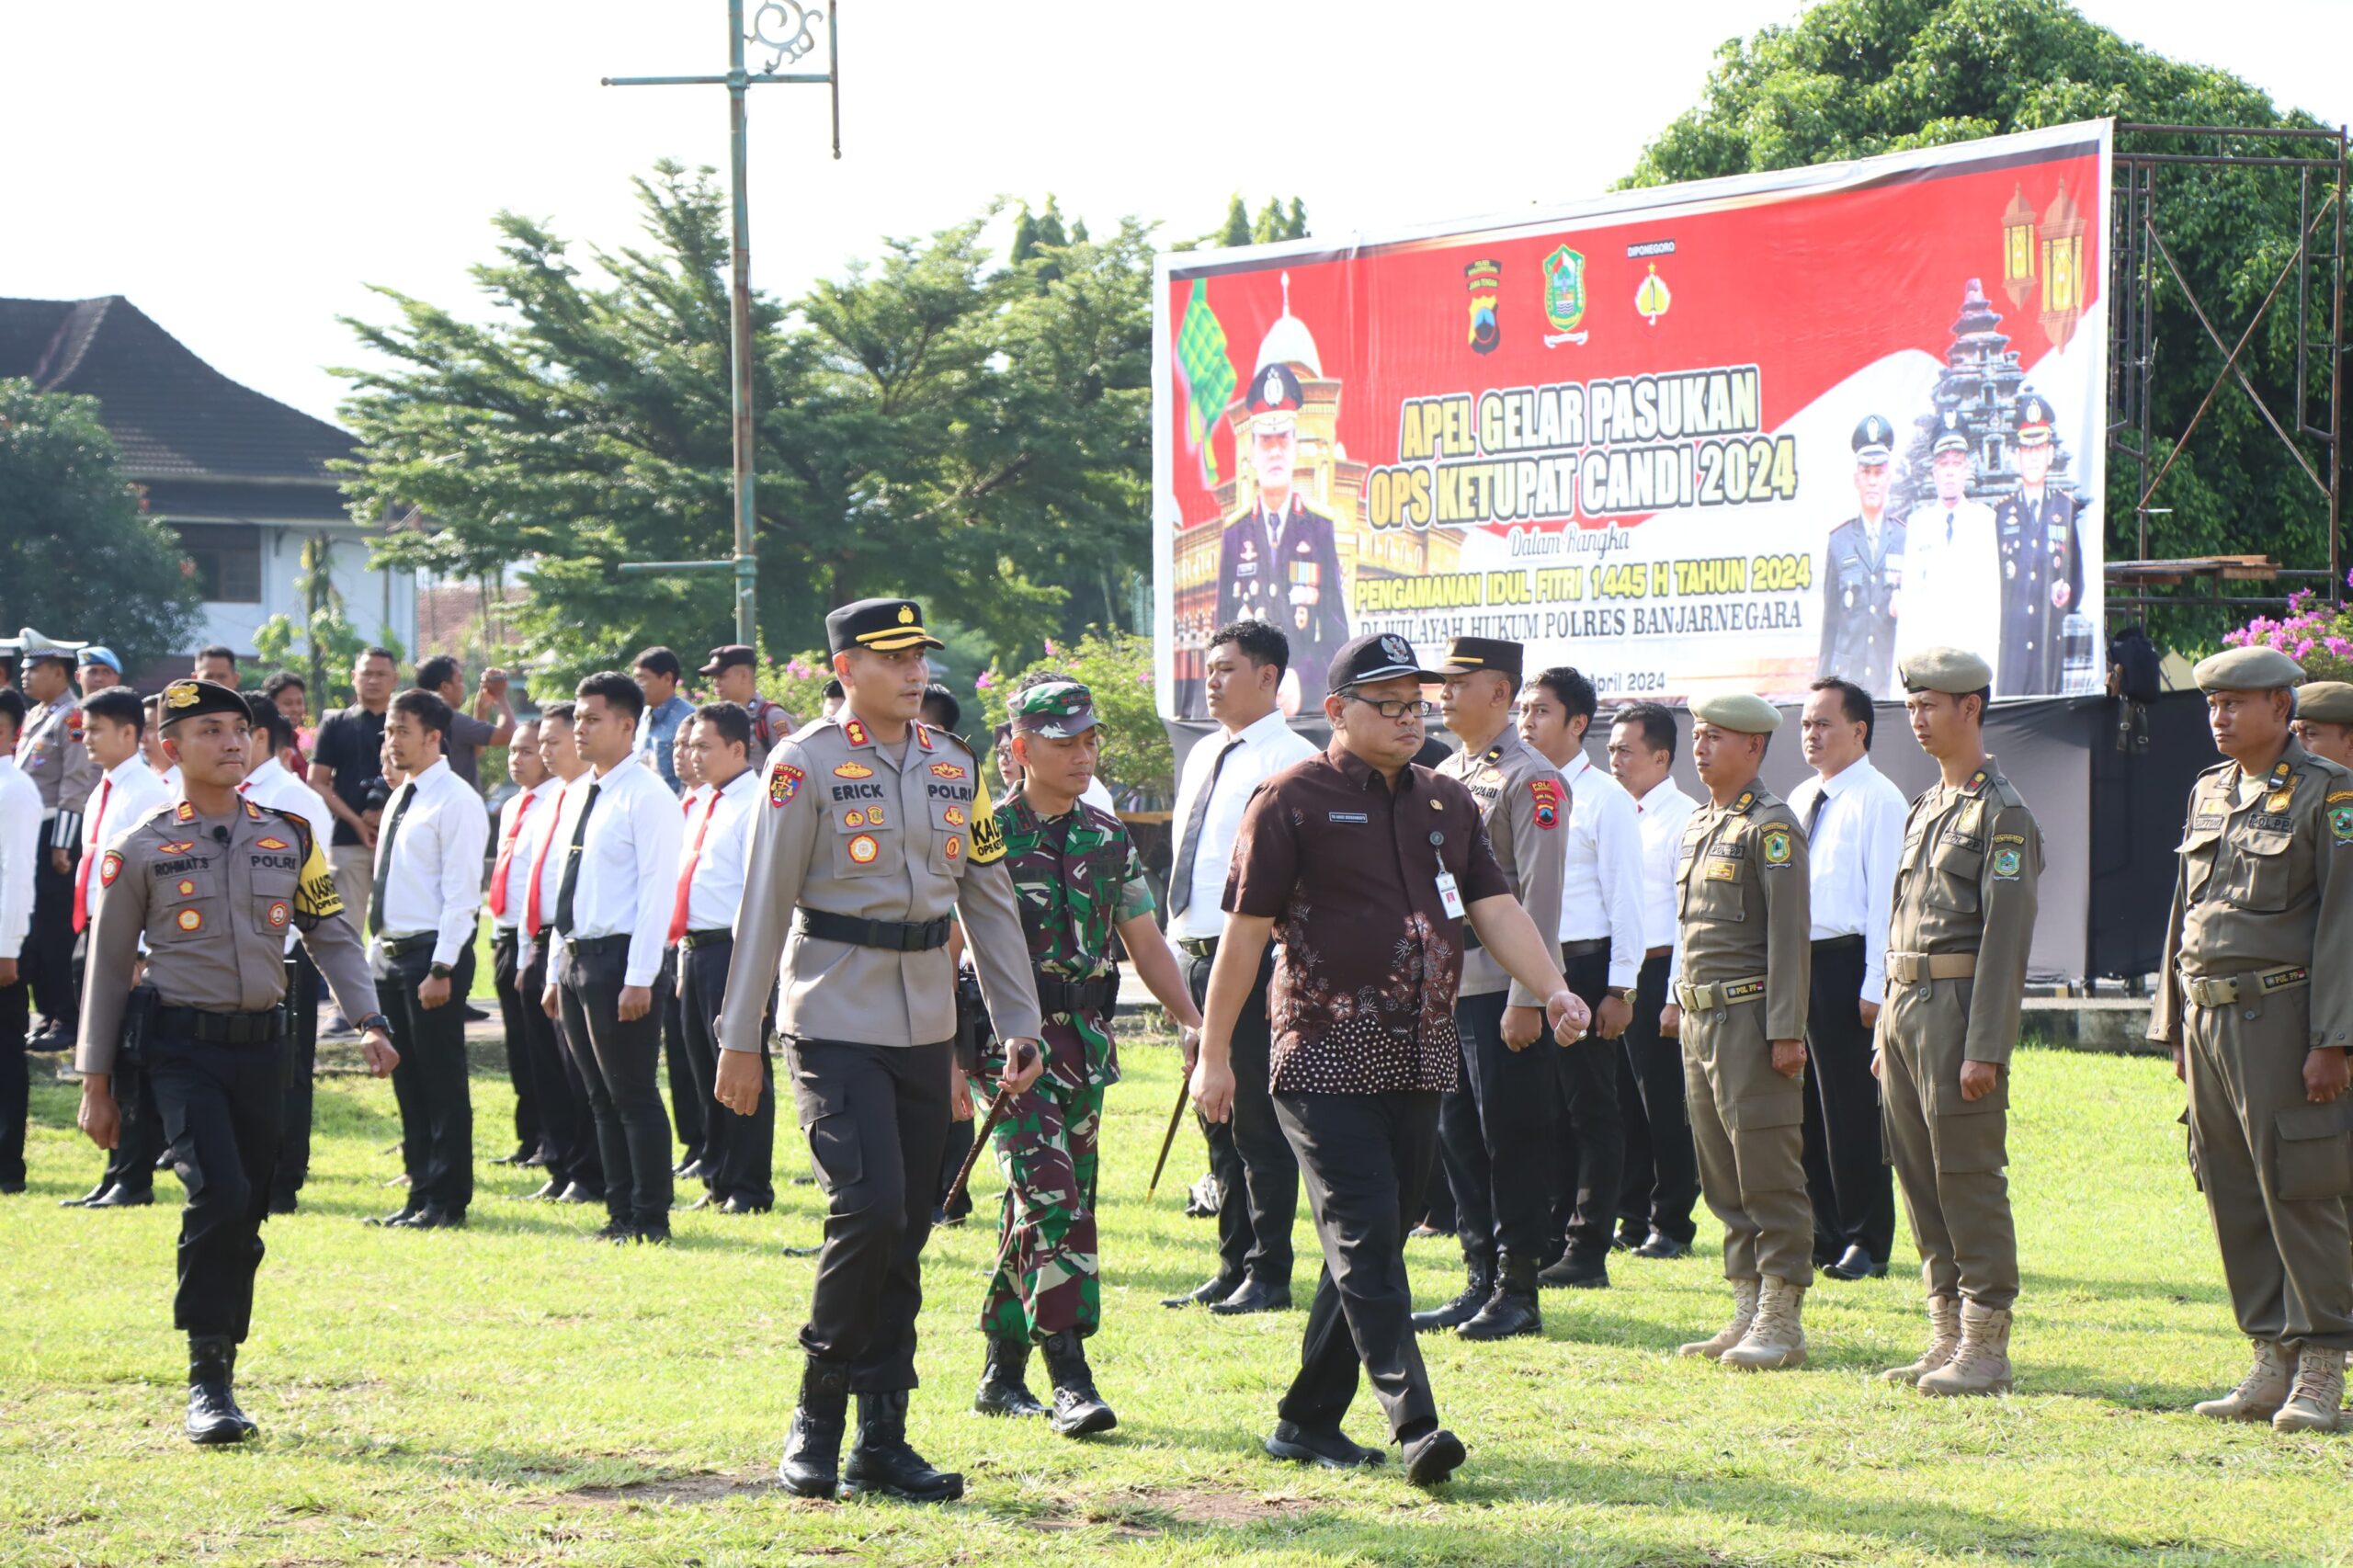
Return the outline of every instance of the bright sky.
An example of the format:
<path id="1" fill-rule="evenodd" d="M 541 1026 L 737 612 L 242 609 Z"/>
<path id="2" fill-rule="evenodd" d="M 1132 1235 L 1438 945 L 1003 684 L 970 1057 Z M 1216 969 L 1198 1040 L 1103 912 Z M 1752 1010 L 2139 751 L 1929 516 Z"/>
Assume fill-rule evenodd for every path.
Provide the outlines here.
<path id="1" fill-rule="evenodd" d="M 725 0 L 406 0 L 399 6 L 262 0 L 209 8 L 15 2 L 0 6 L 0 143 L 12 148 L 0 244 L 0 296 L 63 298 L 123 293 L 225 373 L 311 412 L 332 417 L 343 385 L 324 370 L 358 354 L 338 314 L 388 318 L 375 284 L 475 312 L 468 267 L 490 256 L 489 216 L 503 207 L 547 219 L 566 237 L 608 247 L 638 241 L 631 177 L 662 156 L 726 166 L 726 93 L 714 87 L 600 88 L 600 75 L 713 73 L 725 68 Z M 751 93 L 752 233 L 756 285 L 787 297 L 892 234 L 920 234 L 965 218 L 999 192 L 1040 202 L 1048 191 L 1098 229 L 1136 212 L 1185 237 L 1215 226 L 1230 194 L 1304 196 L 1313 233 L 1327 236 L 1589 196 L 1623 175 L 1648 137 L 1696 100 L 1719 41 L 1798 13 L 1793 0 L 1677 0 L 1608 6 L 1484 0 L 1472 27 L 1441 6 L 1370 0 L 1291 0 L 1239 8 L 1145 6 L 1137 0 L 1043 0 L 981 6 L 951 0 L 842 0 L 844 158 L 830 160 L 824 89 L 770 85 Z M 2140 43 L 2235 72 L 2282 102 L 2337 124 L 2353 118 L 2353 0 L 2232 0 L 2225 27 L 2209 0 L 2077 0 L 2082 10 Z"/>

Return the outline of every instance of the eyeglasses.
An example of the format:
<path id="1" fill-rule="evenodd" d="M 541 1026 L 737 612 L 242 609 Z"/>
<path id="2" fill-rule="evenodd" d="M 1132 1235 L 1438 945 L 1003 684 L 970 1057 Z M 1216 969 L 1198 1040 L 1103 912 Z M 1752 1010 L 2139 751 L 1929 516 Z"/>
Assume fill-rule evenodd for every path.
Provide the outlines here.
<path id="1" fill-rule="evenodd" d="M 1404 700 L 1375 700 L 1363 698 L 1351 689 L 1340 693 L 1346 699 L 1358 702 L 1374 709 L 1385 719 L 1395 720 L 1409 716 L 1426 719 L 1435 716 L 1440 710 L 1436 703 L 1422 699 Z"/>

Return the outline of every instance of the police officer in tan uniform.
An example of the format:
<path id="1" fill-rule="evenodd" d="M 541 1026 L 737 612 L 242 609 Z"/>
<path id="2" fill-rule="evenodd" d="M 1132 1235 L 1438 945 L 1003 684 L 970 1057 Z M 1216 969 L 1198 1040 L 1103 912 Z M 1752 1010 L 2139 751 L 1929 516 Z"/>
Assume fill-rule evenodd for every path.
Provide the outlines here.
<path id="1" fill-rule="evenodd" d="M 1941 781 L 1912 801 L 1898 865 L 1886 954 L 1887 998 L 1880 1021 L 1873 1067 L 1881 1081 L 1884 1145 L 1894 1165 L 1921 1259 L 1931 1327 L 1930 1346 L 1916 1361 L 1881 1375 L 1934 1395 L 1995 1393 L 2012 1386 L 2007 1350 L 2011 1308 L 2019 1289 L 2016 1238 L 2006 1178 L 2008 1061 L 2016 1040 L 2044 853 L 2040 825 L 1983 746 L 1983 720 L 1995 673 L 1984 659 L 1963 650 L 1938 646 L 1910 653 L 1900 664 L 1913 733 L 1941 769 Z"/>
<path id="2" fill-rule="evenodd" d="M 173 681 L 163 694 L 165 748 L 182 769 L 182 796 L 112 839 L 93 879 L 96 894 L 76 1064 L 84 1078 L 79 1124 L 96 1145 L 111 1149 L 120 1128 L 110 1081 L 121 1053 L 136 1049 L 187 1197 L 178 1242 L 175 1324 L 189 1336 L 188 1437 L 199 1444 L 238 1442 L 256 1429 L 233 1401 L 235 1347 L 246 1337 L 280 1131 L 288 1020 L 283 937 L 293 928 L 348 1017 L 360 1020 L 369 1070 L 384 1076 L 397 1061 L 356 933 L 344 915 L 326 853 L 300 817 L 253 803 L 236 793 L 255 751 L 246 703 L 235 691 L 207 680 Z M 147 947 L 145 983 L 131 989 L 142 939 Z"/>
<path id="3" fill-rule="evenodd" d="M 781 742 L 767 760 L 720 1025 L 716 1099 L 741 1115 L 754 1112 L 761 1088 L 761 1030 L 771 988 L 800 1117 L 829 1208 L 808 1322 L 800 1337 L 808 1359 L 779 1475 L 799 1495 L 871 1492 L 923 1502 L 961 1497 L 963 1478 L 928 1466 L 904 1438 L 921 1290 L 920 1261 L 949 1119 L 956 1023 L 948 928 L 960 915 L 995 1028 L 1007 1048 L 1004 1089 L 1025 1089 L 1041 1069 L 1041 1024 L 1025 935 L 1004 860 L 1005 846 L 974 753 L 955 736 L 918 722 L 935 639 L 912 600 L 868 598 L 827 616 L 828 638 L 847 705 Z M 858 1438 L 846 1465 L 839 1460 L 848 1393 L 858 1394 Z"/>
<path id="4" fill-rule="evenodd" d="M 84 721 L 74 692 L 74 645 L 62 644 L 28 627 L 19 635 L 20 677 L 29 709 L 17 745 L 17 766 L 40 790 L 42 814 L 36 869 L 34 919 L 25 949 L 27 976 L 41 1022 L 28 1046 L 34 1051 L 63 1051 L 72 1043 L 72 1022 L 76 1011 L 74 897 L 85 810 L 101 772 L 84 745 Z"/>
<path id="5" fill-rule="evenodd" d="M 1688 1108 L 1705 1199 L 1726 1228 L 1724 1272 L 1734 1291 L 1734 1313 L 1723 1331 L 1680 1348 L 1745 1370 L 1796 1367 L 1807 1358 L 1801 1307 L 1812 1279 L 1813 1215 L 1802 1166 L 1804 1043 L 1811 982 L 1810 882 L 1805 835 L 1788 808 L 1756 778 L 1770 736 L 1782 722 L 1779 710 L 1755 695 L 1733 692 L 1693 702 L 1693 760 L 1711 799 L 1691 813 L 1677 873 L 1679 937 L 1661 1031 L 1682 1039 Z"/>
<path id="6" fill-rule="evenodd" d="M 2353 1350 L 2353 1248 L 2346 1200 L 2353 1196 L 2353 1099 L 2347 1099 L 2347 1048 L 2353 1040 L 2353 772 L 2308 752 L 2289 732 L 2301 667 L 2276 649 L 2232 648 L 2196 665 L 2217 747 L 2228 758 L 2195 781 L 2183 840 L 2149 1038 L 2167 1044 L 2188 1085 L 2190 1140 L 2240 1328 L 2254 1341 L 2255 1364 L 2234 1391 L 2194 1407 L 2211 1418 L 2270 1421 L 2281 1432 L 2338 1430 L 2347 1350 Z"/>
<path id="7" fill-rule="evenodd" d="M 1465 1068 L 1462 1084 L 1441 1100 L 1440 1149 L 1456 1209 L 1467 1277 L 1466 1290 L 1444 1306 L 1414 1316 L 1418 1332 L 1452 1328 L 1462 1338 L 1479 1341 L 1540 1333 L 1538 1273 L 1550 1225 L 1552 1168 L 1557 1164 L 1553 1046 L 1537 1048 L 1544 1029 L 1544 1000 L 1508 974 L 1466 925 L 1462 979 L 1454 1007 Z M 1524 666 L 1522 644 L 1496 639 L 1457 637 L 1443 664 L 1443 719 L 1462 744 L 1435 770 L 1463 784 L 1478 802 L 1494 855 L 1514 893 L 1540 932 L 1558 931 L 1571 801 L 1558 769 L 1522 739 L 1511 718 Z M 1604 1044 L 1588 1040 L 1564 1049 L 1598 1051 Z"/>

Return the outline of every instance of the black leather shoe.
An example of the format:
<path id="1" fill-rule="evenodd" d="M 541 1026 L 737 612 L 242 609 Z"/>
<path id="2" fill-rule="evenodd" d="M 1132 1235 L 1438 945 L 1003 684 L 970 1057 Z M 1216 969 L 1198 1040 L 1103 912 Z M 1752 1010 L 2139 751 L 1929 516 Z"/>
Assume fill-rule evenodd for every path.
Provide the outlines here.
<path id="1" fill-rule="evenodd" d="M 1824 1266 L 1823 1272 L 1831 1278 L 1844 1281 L 1854 1281 L 1870 1278 L 1884 1278 L 1888 1272 L 1888 1264 L 1871 1259 L 1867 1250 L 1857 1244 L 1848 1246 L 1835 1262 Z"/>
<path id="2" fill-rule="evenodd" d="M 1358 1445 L 1339 1432 L 1317 1432 L 1287 1421 L 1280 1421 L 1261 1446 L 1269 1456 L 1294 1462 L 1311 1463 L 1330 1469 L 1370 1468 L 1386 1462 L 1386 1451 Z"/>
<path id="3" fill-rule="evenodd" d="M 846 1496 L 876 1494 L 909 1502 L 947 1502 L 962 1497 L 964 1487 L 962 1474 L 938 1471 L 911 1448 L 905 1437 L 905 1418 L 910 1395 L 904 1390 L 858 1395 L 858 1430 L 856 1441 L 841 1472 L 841 1490 Z"/>
<path id="4" fill-rule="evenodd" d="M 1607 1254 L 1587 1255 L 1573 1248 L 1555 1264 L 1537 1273 L 1536 1278 L 1540 1285 L 1589 1289 L 1608 1289 L 1609 1285 Z"/>
<path id="5" fill-rule="evenodd" d="M 630 1222 L 619 1218 L 609 1218 L 605 1224 L 588 1234 L 586 1238 L 593 1243 L 625 1243 L 631 1239 L 633 1228 Z"/>
<path id="6" fill-rule="evenodd" d="M 97 1210 L 151 1206 L 154 1200 L 152 1189 L 146 1188 L 132 1190 L 117 1184 L 99 1196 L 87 1201 L 83 1207 Z"/>
<path id="7" fill-rule="evenodd" d="M 519 1148 L 507 1154 L 493 1157 L 488 1163 L 499 1165 L 518 1165 L 524 1164 L 533 1151 Z"/>
<path id="8" fill-rule="evenodd" d="M 27 1189 L 26 1182 L 19 1178 L 0 1179 L 0 1195 L 11 1196 L 23 1194 Z"/>
<path id="9" fill-rule="evenodd" d="M 1291 1305 L 1290 1291 L 1287 1286 L 1272 1286 L 1253 1278 L 1245 1278 L 1244 1284 L 1226 1299 L 1210 1303 L 1210 1312 L 1219 1315 L 1241 1315 L 1286 1310 Z"/>
<path id="10" fill-rule="evenodd" d="M 1415 1484 L 1427 1487 L 1447 1483 L 1467 1457 L 1464 1446 L 1450 1431 L 1441 1428 L 1404 1444 L 1404 1450 L 1407 1477 Z"/>
<path id="11" fill-rule="evenodd" d="M 603 1195 L 591 1189 L 582 1182 L 574 1181 L 567 1186 L 556 1200 L 566 1204 L 580 1205 L 602 1202 Z"/>
<path id="12" fill-rule="evenodd" d="M 466 1210 L 446 1209 L 437 1205 L 429 1205 L 405 1222 L 404 1228 L 423 1230 L 463 1229 L 467 1224 Z"/>
<path id="13" fill-rule="evenodd" d="M 1647 1230 L 1640 1231 L 1621 1227 L 1614 1234 L 1611 1244 L 1611 1250 L 1633 1251 L 1639 1247 L 1646 1237 Z"/>
<path id="14" fill-rule="evenodd" d="M 59 1207 L 87 1207 L 108 1191 L 108 1184 L 102 1179 L 99 1183 L 87 1192 L 75 1198 L 58 1200 Z"/>
<path id="15" fill-rule="evenodd" d="M 1031 1352 L 1029 1342 L 1006 1340 L 989 1336 L 983 1374 L 973 1400 L 973 1409 L 982 1415 L 1017 1418 L 1047 1415 L 1048 1411 L 1026 1385 L 1026 1370 Z"/>
<path id="16" fill-rule="evenodd" d="M 1690 1251 L 1689 1245 L 1654 1229 L 1640 1247 L 1634 1248 L 1636 1256 L 1648 1259 L 1671 1260 L 1687 1256 Z"/>
<path id="17" fill-rule="evenodd" d="M 790 1492 L 804 1497 L 833 1497 L 837 1490 L 840 1449 L 844 1436 L 848 1395 L 847 1364 L 810 1358 L 805 1360 L 799 1403 L 793 1414 L 779 1470 L 779 1482 Z"/>
<path id="18" fill-rule="evenodd" d="M 631 1244 L 665 1247 L 673 1244 L 673 1233 L 667 1224 L 632 1226 L 625 1240 Z"/>
<path id="19" fill-rule="evenodd" d="M 300 1203 L 296 1195 L 273 1195 L 268 1206 L 268 1212 L 274 1216 L 281 1216 L 296 1212 Z"/>
<path id="20" fill-rule="evenodd" d="M 680 1181 L 700 1181 L 710 1174 L 701 1159 L 698 1158 L 684 1163 L 673 1170 L 674 1176 Z"/>
<path id="21" fill-rule="evenodd" d="M 1416 1224 L 1408 1233 L 1408 1240 L 1434 1239 L 1448 1233 L 1425 1221 Z"/>
<path id="22" fill-rule="evenodd" d="M 421 1205 L 405 1204 L 391 1214 L 362 1220 L 364 1224 L 371 1226 L 404 1226 L 421 1211 Z"/>
<path id="23" fill-rule="evenodd" d="M 189 1340 L 189 1391 L 185 1429 L 189 1441 L 207 1446 L 237 1443 L 256 1434 L 257 1427 L 236 1404 L 233 1394 L 234 1345 L 225 1336 L 191 1336 Z"/>
<path id="24" fill-rule="evenodd" d="M 732 1196 L 718 1206 L 718 1211 L 722 1214 L 738 1216 L 769 1212 L 770 1205 L 754 1202 L 738 1196 Z"/>
<path id="25" fill-rule="evenodd" d="M 1230 1277 L 1221 1275 L 1214 1277 L 1186 1293 L 1163 1300 L 1161 1305 L 1176 1310 L 1196 1304 L 1205 1305 L 1222 1301 L 1233 1294 L 1240 1287 L 1241 1281 Z"/>
<path id="26" fill-rule="evenodd" d="M 676 1206 L 682 1211 L 692 1212 L 716 1208 L 719 1202 L 713 1195 L 707 1191 L 696 1199 L 693 1202 Z"/>
<path id="27" fill-rule="evenodd" d="M 1476 1314 L 1455 1330 L 1460 1338 L 1479 1342 L 1539 1334 L 1542 1328 L 1534 1260 L 1504 1256 L 1500 1262 L 1495 1291 Z"/>
<path id="28" fill-rule="evenodd" d="M 36 1053 L 52 1053 L 69 1050 L 74 1042 L 74 1031 L 58 1021 L 51 1020 L 27 1037 L 23 1046 L 27 1051 Z"/>
<path id="29" fill-rule="evenodd" d="M 525 1201 L 557 1201 L 562 1199 L 568 1184 L 560 1179 L 551 1179 L 524 1198 Z"/>
<path id="30" fill-rule="evenodd" d="M 151 1167 L 157 1172 L 170 1172 L 174 1165 L 174 1157 L 171 1149 L 167 1148 L 156 1155 Z"/>
<path id="31" fill-rule="evenodd" d="M 1072 1437 L 1086 1436 L 1112 1430 L 1117 1425 L 1117 1415 L 1096 1390 L 1085 1354 L 1083 1339 L 1074 1332 L 1063 1331 L 1048 1336 L 1042 1349 L 1053 1383 L 1054 1395 L 1051 1426 L 1058 1434 Z"/>
<path id="32" fill-rule="evenodd" d="M 1411 1324 L 1416 1332 L 1437 1332 L 1458 1327 L 1476 1315 L 1495 1290 L 1494 1267 L 1483 1260 L 1466 1263 L 1466 1287 L 1461 1293 L 1438 1308 L 1412 1314 Z"/>

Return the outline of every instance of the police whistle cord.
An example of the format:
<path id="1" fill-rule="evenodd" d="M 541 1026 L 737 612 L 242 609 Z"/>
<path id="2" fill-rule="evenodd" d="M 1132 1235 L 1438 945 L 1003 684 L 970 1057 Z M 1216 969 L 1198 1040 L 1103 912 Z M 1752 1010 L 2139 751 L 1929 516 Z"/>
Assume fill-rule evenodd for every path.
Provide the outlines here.
<path id="1" fill-rule="evenodd" d="M 1160 1150 L 1147 1189 L 1147 1201 L 1153 1198 L 1173 1145 L 1173 1142 L 1189 1099 L 1189 1074 L 1181 1074 L 1175 1106 L 1172 1109 Z"/>
<path id="2" fill-rule="evenodd" d="M 992 1134 L 1009 1108 L 1014 1096 L 1001 1089 L 993 1096 L 986 1115 L 975 1134 L 973 1142 L 963 1160 L 942 1204 L 943 1209 L 952 1209 L 965 1192 L 975 1164 L 987 1147 Z M 1017 1073 L 1026 1068 L 1035 1048 L 1025 1042 L 1016 1048 L 1012 1067 Z"/>

